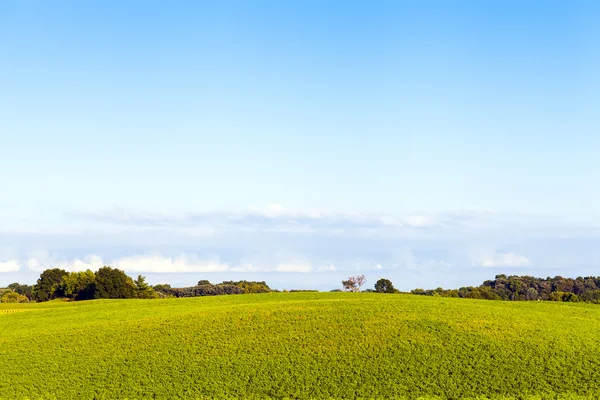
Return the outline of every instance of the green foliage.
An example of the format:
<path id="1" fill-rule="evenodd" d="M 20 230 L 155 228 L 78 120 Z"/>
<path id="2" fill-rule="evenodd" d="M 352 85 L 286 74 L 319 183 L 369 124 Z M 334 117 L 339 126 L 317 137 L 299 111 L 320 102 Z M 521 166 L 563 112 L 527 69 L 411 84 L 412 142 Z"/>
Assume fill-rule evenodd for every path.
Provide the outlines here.
<path id="1" fill-rule="evenodd" d="M 558 276 L 551 278 L 537 278 L 529 276 L 507 276 L 503 274 L 496 276 L 494 280 L 487 280 L 479 287 L 463 287 L 457 290 L 446 290 L 439 288 L 433 290 L 415 289 L 411 291 L 412 294 L 447 297 L 455 297 L 479 299 L 525 301 L 543 300 L 573 302 L 583 301 L 600 304 L 600 277 L 579 277 L 575 279 Z"/>
<path id="2" fill-rule="evenodd" d="M 580 300 L 578 296 L 573 293 L 558 291 L 550 294 L 550 300 L 552 301 L 569 302 L 579 302 Z"/>
<path id="3" fill-rule="evenodd" d="M 124 271 L 104 266 L 97 271 L 94 286 L 94 298 L 99 299 L 126 299 L 135 297 L 135 285 L 132 279 L 126 275 Z"/>
<path id="4" fill-rule="evenodd" d="M 154 285 L 153 288 L 155 291 L 159 291 L 167 293 L 171 291 L 172 289 L 171 285 L 167 284 L 157 284 L 159 285 Z"/>
<path id="5" fill-rule="evenodd" d="M 600 398 L 600 371 L 597 353 L 600 348 L 600 307 L 581 303 L 524 302 L 498 302 L 404 295 L 384 296 L 373 293 L 273 293 L 257 295 L 154 300 L 102 300 L 90 302 L 57 302 L 0 305 L 0 357 L 6 367 L 0 375 L 0 399 L 210 399 L 214 398 L 285 399 L 471 399 L 556 400 Z"/>
<path id="6" fill-rule="evenodd" d="M 33 287 L 29 285 L 23 284 L 15 283 L 8 285 L 7 289 L 9 289 L 19 294 L 27 297 L 29 301 L 33 300 L 34 299 L 33 292 Z"/>
<path id="7" fill-rule="evenodd" d="M 197 286 L 181 288 L 173 288 L 167 284 L 162 284 L 152 287 L 146 281 L 144 276 L 139 275 L 135 281 L 128 276 L 123 271 L 106 266 L 101 268 L 95 273 L 90 270 L 79 272 L 68 273 L 62 270 L 54 269 L 44 271 L 38 280 L 38 284 L 34 287 L 34 295 L 37 301 L 43 302 L 62 297 L 73 300 L 135 298 L 145 299 L 177 297 L 190 297 L 235 294 L 268 293 L 274 291 L 263 281 L 227 281 L 214 285 L 207 280 L 200 280 Z M 28 286 L 16 283 L 9 285 L 17 290 L 27 291 Z M 0 289 L 0 295 L 4 289 Z"/>
<path id="8" fill-rule="evenodd" d="M 29 302 L 29 299 L 25 296 L 18 293 L 10 289 L 4 290 L 0 298 L 0 303 L 25 303 Z"/>
<path id="9" fill-rule="evenodd" d="M 599 304 L 600 304 L 600 290 L 587 290 L 579 296 L 581 300 L 581 301 L 594 303 Z"/>
<path id="10" fill-rule="evenodd" d="M 96 275 L 89 269 L 82 272 L 72 272 L 63 277 L 63 290 L 66 297 L 76 300 L 94 299 L 95 285 L 94 286 Z"/>
<path id="11" fill-rule="evenodd" d="M 146 278 L 139 274 L 137 278 L 134 282 L 135 286 L 135 297 L 142 299 L 149 299 L 158 297 L 153 288 L 147 284 L 145 280 Z"/>
<path id="12" fill-rule="evenodd" d="M 375 292 L 382 293 L 394 293 L 395 289 L 391 281 L 383 278 L 378 280 L 375 284 Z"/>
<path id="13" fill-rule="evenodd" d="M 55 268 L 43 271 L 33 289 L 33 294 L 36 301 L 45 302 L 57 298 L 64 297 L 64 293 L 62 285 L 63 278 L 67 275 L 67 272 L 61 269 Z"/>
<path id="14" fill-rule="evenodd" d="M 580 300 L 578 296 L 576 294 L 572 293 L 568 293 L 568 294 L 564 300 L 562 301 L 573 302 L 579 302 Z"/>
<path id="15" fill-rule="evenodd" d="M 157 298 L 166 298 L 175 297 L 174 293 L 173 292 L 173 288 L 168 284 L 159 284 L 152 287 L 155 292 L 155 294 Z"/>
<path id="16" fill-rule="evenodd" d="M 253 281 L 225 281 L 219 284 L 203 283 L 208 281 L 203 280 L 198 282 L 203 284 L 191 287 L 177 288 L 173 288 L 169 285 L 164 284 L 154 286 L 155 291 L 157 291 L 159 297 L 192 297 L 236 294 L 265 293 L 273 292 L 264 280 L 259 282 Z"/>
<path id="17" fill-rule="evenodd" d="M 244 294 L 259 293 L 266 293 L 271 292 L 270 287 L 263 281 L 258 282 L 254 281 L 247 281 L 243 280 L 244 281 L 225 281 L 221 284 L 230 284 L 242 289 Z"/>

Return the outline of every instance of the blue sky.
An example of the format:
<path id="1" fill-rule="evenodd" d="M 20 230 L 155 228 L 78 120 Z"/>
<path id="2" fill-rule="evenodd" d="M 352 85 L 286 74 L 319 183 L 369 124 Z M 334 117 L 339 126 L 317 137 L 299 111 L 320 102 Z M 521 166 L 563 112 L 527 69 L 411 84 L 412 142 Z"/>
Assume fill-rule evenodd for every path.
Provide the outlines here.
<path id="1" fill-rule="evenodd" d="M 336 288 L 342 276 L 363 272 L 372 281 L 381 276 L 391 277 L 401 288 L 473 285 L 498 273 L 530 273 L 536 275 L 599 275 L 600 133 L 600 50 L 599 6 L 593 1 L 508 1 L 496 2 L 452 1 L 329 2 L 61 1 L 8 0 L 0 6 L 0 285 L 17 280 L 33 282 L 40 269 L 54 265 L 77 270 L 106 263 L 148 275 L 151 281 L 187 284 L 203 279 L 265 279 L 278 287 Z"/>

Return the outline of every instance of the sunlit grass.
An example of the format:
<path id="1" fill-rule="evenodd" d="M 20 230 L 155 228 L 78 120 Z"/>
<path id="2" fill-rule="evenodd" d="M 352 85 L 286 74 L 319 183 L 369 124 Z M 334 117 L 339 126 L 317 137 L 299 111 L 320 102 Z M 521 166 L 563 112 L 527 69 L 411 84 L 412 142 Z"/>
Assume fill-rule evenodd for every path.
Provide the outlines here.
<path id="1" fill-rule="evenodd" d="M 37 398 L 59 399 L 170 398 L 381 398 L 532 398 L 600 398 L 600 307 L 595 305 L 536 302 L 509 302 L 362 293 L 273 293 L 267 294 L 157 300 L 108 300 L 73 303 L 57 302 L 0 306 L 0 359 L 4 368 L 0 378 L 0 398 L 12 399 Z"/>

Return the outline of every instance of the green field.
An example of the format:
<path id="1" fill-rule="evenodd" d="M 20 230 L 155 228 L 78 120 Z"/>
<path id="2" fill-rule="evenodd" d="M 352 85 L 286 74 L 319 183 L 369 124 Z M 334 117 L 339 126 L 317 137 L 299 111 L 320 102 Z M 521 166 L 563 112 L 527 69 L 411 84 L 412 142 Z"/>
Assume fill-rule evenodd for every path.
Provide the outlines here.
<path id="1" fill-rule="evenodd" d="M 58 301 L 36 304 L 0 305 L 0 399 L 229 398 L 478 398 L 600 398 L 600 306 L 594 305 L 545 302 L 507 302 L 366 293 L 272 293 L 267 294 L 155 300 L 102 300 L 72 303 Z"/>

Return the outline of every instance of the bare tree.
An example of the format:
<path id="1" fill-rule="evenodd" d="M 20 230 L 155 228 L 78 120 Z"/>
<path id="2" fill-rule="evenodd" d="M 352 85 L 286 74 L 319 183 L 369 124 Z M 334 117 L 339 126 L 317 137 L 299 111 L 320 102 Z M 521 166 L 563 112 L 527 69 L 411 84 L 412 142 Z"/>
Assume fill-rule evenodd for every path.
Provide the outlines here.
<path id="1" fill-rule="evenodd" d="M 346 280 L 342 281 L 342 284 L 345 290 L 355 292 L 359 292 L 361 288 L 367 281 L 365 275 L 360 275 L 356 276 L 352 276 L 350 277 Z"/>

